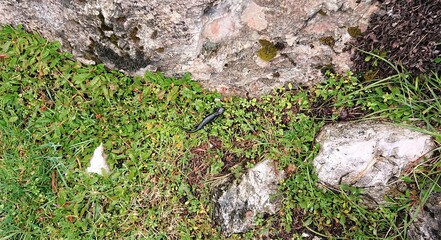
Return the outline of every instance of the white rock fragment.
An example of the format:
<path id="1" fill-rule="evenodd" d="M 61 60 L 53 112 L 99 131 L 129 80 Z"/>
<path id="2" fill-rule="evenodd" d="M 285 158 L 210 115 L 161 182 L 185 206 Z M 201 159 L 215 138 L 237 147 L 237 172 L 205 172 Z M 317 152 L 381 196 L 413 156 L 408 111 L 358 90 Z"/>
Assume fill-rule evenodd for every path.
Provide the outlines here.
<path id="1" fill-rule="evenodd" d="M 251 227 L 255 225 L 254 218 L 264 213 L 271 214 L 275 214 L 280 208 L 281 204 L 280 199 L 274 196 L 278 194 L 277 184 L 285 176 L 283 171 L 277 171 L 272 160 L 266 160 L 257 164 L 239 179 L 233 181 L 216 188 L 213 195 L 214 213 L 214 217 L 217 224 L 221 226 L 226 236 L 230 236 L 233 233 L 242 233 L 248 231 Z"/>
<path id="2" fill-rule="evenodd" d="M 100 146 L 95 149 L 92 157 L 90 161 L 90 165 L 86 170 L 87 172 L 92 173 L 96 173 L 100 175 L 104 174 L 105 173 L 110 173 L 110 169 L 106 161 L 107 156 L 104 152 L 104 148 L 102 143 L 101 142 Z"/>

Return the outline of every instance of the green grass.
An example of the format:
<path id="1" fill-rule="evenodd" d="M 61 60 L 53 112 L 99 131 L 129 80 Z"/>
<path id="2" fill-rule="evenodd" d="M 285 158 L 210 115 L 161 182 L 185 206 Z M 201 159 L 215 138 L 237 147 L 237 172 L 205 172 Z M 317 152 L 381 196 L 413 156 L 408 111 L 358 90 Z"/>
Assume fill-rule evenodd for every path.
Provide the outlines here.
<path id="1" fill-rule="evenodd" d="M 238 176 L 259 161 L 268 158 L 274 159 L 280 169 L 296 169 L 280 186 L 283 196 L 283 207 L 277 215 L 258 219 L 259 224 L 254 231 L 241 235 L 232 235 L 233 239 L 253 239 L 268 235 L 275 240 L 281 233 L 299 237 L 302 231 L 310 231 L 319 235 L 355 239 L 375 238 L 404 239 L 410 219 L 406 214 L 412 205 L 423 204 L 431 192 L 440 190 L 436 184 L 440 171 L 439 157 L 427 160 L 434 164 L 418 165 L 410 175 L 403 177 L 409 188 L 389 200 L 390 204 L 371 209 L 361 206 L 359 198 L 360 190 L 344 186 L 336 191 L 318 188 L 312 162 L 319 149 L 313 138 L 326 122 L 337 121 L 342 111 L 348 108 L 356 114 L 367 114 L 368 119 L 387 119 L 431 134 L 440 142 L 440 104 L 438 87 L 441 83 L 439 76 L 415 80 L 402 73 L 366 84 L 350 73 L 344 76 L 330 75 L 328 81 L 309 90 L 294 90 L 291 85 L 260 98 L 224 98 L 219 94 L 204 90 L 187 75 L 179 79 L 168 78 L 159 73 L 148 73 L 143 77 L 130 77 L 116 71 L 108 71 L 103 65 L 85 66 L 72 60 L 72 54 L 60 52 L 60 43 L 48 41 L 35 34 L 26 33 L 22 28 L 3 27 L 0 31 L 0 191 L 0 239 L 223 239 L 223 235 L 214 225 L 211 216 L 210 192 L 220 177 L 229 173 Z M 93 151 L 102 141 L 105 147 L 112 173 L 103 177 L 84 173 Z M 179 126 L 191 127 L 212 111 L 216 105 L 226 108 L 224 115 L 211 125 L 208 139 L 205 131 L 189 135 L 182 131 Z"/>

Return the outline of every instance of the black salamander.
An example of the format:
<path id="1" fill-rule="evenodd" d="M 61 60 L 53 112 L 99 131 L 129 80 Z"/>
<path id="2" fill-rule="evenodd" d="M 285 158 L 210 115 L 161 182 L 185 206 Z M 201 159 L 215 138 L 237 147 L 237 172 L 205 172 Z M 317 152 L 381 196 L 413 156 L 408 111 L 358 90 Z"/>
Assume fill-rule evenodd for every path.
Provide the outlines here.
<path id="1" fill-rule="evenodd" d="M 189 129 L 184 129 L 186 128 L 181 127 L 181 129 L 189 133 L 193 133 L 198 131 L 202 129 L 207 124 L 213 121 L 225 111 L 225 109 L 221 107 L 218 107 L 215 112 L 209 115 L 202 120 L 193 130 Z"/>

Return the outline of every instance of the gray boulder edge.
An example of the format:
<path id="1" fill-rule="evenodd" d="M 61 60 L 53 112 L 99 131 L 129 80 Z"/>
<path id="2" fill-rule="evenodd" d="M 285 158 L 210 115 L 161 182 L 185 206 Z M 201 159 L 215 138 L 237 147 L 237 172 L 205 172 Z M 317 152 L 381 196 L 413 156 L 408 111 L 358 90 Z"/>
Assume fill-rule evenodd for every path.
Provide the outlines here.
<path id="1" fill-rule="evenodd" d="M 255 96 L 271 92 L 272 89 L 291 83 L 295 85 L 310 85 L 322 80 L 322 70 L 331 67 L 339 71 L 348 70 L 351 63 L 349 53 L 343 51 L 345 44 L 352 39 L 348 32 L 348 27 L 358 27 L 362 30 L 366 28 L 370 15 L 377 10 L 376 1 L 340 0 L 336 1 L 320 0 L 279 0 L 275 1 L 255 0 L 220 0 L 216 1 L 204 0 L 163 1 L 157 0 L 146 1 L 122 0 L 71 1 L 63 0 L 27 1 L 4 0 L 0 2 L 0 12 L 7 13 L 0 16 L 0 23 L 13 25 L 22 24 L 29 30 L 38 32 L 45 38 L 61 41 L 63 50 L 72 52 L 77 59 L 86 64 L 103 63 L 108 67 L 135 75 L 142 75 L 147 71 L 162 71 L 168 76 L 178 76 L 188 72 L 205 87 L 229 95 L 246 95 Z M 270 61 L 265 61 L 257 56 L 261 46 L 258 40 L 269 40 L 278 51 Z"/>
<path id="2" fill-rule="evenodd" d="M 410 171 L 419 163 L 431 155 L 431 150 L 435 147 L 435 143 L 431 136 L 425 134 L 392 124 L 377 122 L 348 122 L 344 123 L 331 124 L 324 127 L 318 135 L 317 140 L 320 144 L 320 149 L 318 154 L 313 161 L 314 166 L 320 182 L 329 185 L 337 187 L 341 184 L 346 184 L 364 189 L 367 196 L 376 203 L 384 203 L 384 197 L 389 191 L 398 186 L 396 184 L 399 178 Z"/>

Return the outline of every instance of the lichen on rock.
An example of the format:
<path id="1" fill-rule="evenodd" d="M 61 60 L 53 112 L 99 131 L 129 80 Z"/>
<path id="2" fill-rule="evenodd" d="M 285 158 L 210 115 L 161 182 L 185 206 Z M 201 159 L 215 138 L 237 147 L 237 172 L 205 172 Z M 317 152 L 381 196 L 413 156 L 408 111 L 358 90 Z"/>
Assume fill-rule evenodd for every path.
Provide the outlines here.
<path id="1" fill-rule="evenodd" d="M 277 54 L 277 50 L 276 45 L 267 40 L 261 39 L 260 38 L 259 42 L 261 46 L 260 50 L 257 53 L 258 57 L 263 60 L 266 61 L 271 61 Z"/>
<path id="2" fill-rule="evenodd" d="M 357 26 L 351 26 L 353 27 L 348 27 L 347 30 L 348 34 L 352 37 L 356 37 L 360 35 L 362 34 L 360 33 L 362 33 L 360 28 Z"/>
<path id="3" fill-rule="evenodd" d="M 335 38 L 332 36 L 327 36 L 319 38 L 320 43 L 324 45 L 326 45 L 332 48 L 335 46 L 335 42 L 336 42 Z"/>

